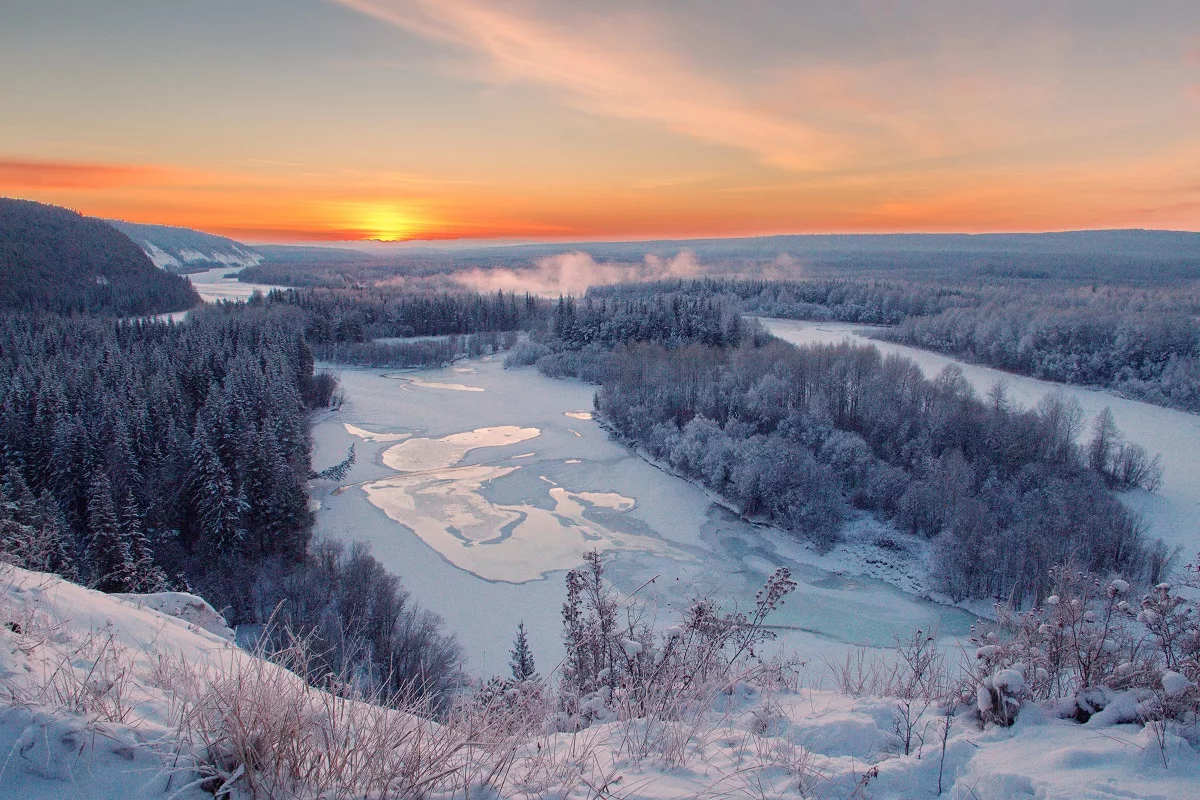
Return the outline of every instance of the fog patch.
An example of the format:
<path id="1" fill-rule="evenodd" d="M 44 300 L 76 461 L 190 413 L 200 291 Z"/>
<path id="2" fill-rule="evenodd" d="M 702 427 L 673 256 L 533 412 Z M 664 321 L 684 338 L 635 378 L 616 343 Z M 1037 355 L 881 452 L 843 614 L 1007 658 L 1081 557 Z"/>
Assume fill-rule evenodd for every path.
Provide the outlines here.
<path id="1" fill-rule="evenodd" d="M 500 290 L 532 293 L 547 296 L 568 295 L 581 295 L 590 287 L 621 283 L 697 277 L 703 274 L 704 270 L 691 250 L 683 249 L 673 257 L 665 258 L 648 253 L 641 263 L 598 262 L 588 253 L 581 251 L 566 252 L 537 259 L 532 267 L 516 269 L 473 269 L 456 273 L 453 278 L 464 286 L 479 291 L 495 292 Z"/>

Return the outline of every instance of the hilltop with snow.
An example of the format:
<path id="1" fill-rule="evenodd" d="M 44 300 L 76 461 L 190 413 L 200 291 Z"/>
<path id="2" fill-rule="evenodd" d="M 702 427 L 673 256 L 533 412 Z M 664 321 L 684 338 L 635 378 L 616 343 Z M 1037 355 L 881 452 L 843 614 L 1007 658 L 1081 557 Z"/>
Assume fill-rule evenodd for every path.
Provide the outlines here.
<path id="1" fill-rule="evenodd" d="M 309 688 L 296 674 L 239 649 L 220 617 L 206 602 L 187 594 L 105 595 L 45 574 L 6 567 L 0 580 L 0 798 L 177 798 L 274 796 L 279 797 L 454 796 L 527 797 L 840 797 L 905 798 L 938 796 L 957 798 L 1191 797 L 1200 779 L 1200 755 L 1177 733 L 1121 720 L 1118 714 L 1097 714 L 1086 724 L 1054 717 L 1042 706 L 1026 703 L 1013 726 L 983 725 L 969 705 L 947 714 L 934 704 L 920 704 L 906 730 L 897 697 L 858 696 L 811 687 L 816 673 L 781 662 L 714 687 L 700 702 L 680 702 L 667 712 L 636 719 L 601 712 L 579 732 L 561 732 L 538 689 L 522 683 L 486 703 L 465 707 L 441 722 L 352 700 L 349 685 L 335 694 Z"/>
<path id="2" fill-rule="evenodd" d="M 263 261 L 263 255 L 235 240 L 216 235 L 181 227 L 126 222 L 119 220 L 104 220 L 109 224 L 132 239 L 159 268 L 179 274 L 199 272 L 219 267 L 234 269 L 257 265 Z"/>

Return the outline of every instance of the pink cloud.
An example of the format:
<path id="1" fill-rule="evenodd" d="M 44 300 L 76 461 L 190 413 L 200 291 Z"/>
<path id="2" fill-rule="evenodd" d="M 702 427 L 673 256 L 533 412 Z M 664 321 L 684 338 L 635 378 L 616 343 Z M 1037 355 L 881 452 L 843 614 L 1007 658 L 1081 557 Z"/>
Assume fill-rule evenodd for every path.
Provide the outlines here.
<path id="1" fill-rule="evenodd" d="M 154 166 L 51 161 L 12 158 L 0 160 L 0 186 L 12 188 L 95 189 L 151 181 L 164 175 L 164 170 Z"/>
<path id="2" fill-rule="evenodd" d="M 343 5 L 412 32 L 459 47 L 479 59 L 481 74 L 496 82 L 525 82 L 544 86 L 561 94 L 572 105 L 587 112 L 647 122 L 695 139 L 750 151 L 765 163 L 795 170 L 811 170 L 837 165 L 848 157 L 848 145 L 828 132 L 749 101 L 742 89 L 693 69 L 663 46 L 646 15 L 578 16 L 570 20 L 553 21 L 547 16 L 521 12 L 532 8 L 526 4 L 493 4 L 470 0 L 336 0 Z"/>

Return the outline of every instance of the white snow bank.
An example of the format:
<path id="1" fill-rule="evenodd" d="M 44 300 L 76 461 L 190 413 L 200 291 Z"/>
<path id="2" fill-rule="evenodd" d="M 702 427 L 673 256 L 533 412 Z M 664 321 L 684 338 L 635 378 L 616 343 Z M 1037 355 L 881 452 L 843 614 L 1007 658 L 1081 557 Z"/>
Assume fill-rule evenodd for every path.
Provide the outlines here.
<path id="1" fill-rule="evenodd" d="M 653 799 L 731 797 L 871 797 L 880 800 L 936 796 L 940 780 L 944 797 L 1011 798 L 1193 797 L 1200 778 L 1200 756 L 1171 729 L 1162 733 L 1132 725 L 1092 726 L 1054 718 L 1026 706 L 1013 728 L 983 727 L 969 711 L 953 716 L 943 747 L 943 717 L 935 706 L 915 721 L 919 739 L 907 756 L 897 735 L 898 701 L 806 689 L 771 692 L 740 681 L 706 707 L 658 721 L 624 720 L 595 725 L 579 733 L 529 733 L 511 766 L 512 779 L 499 791 L 478 793 L 498 799 L 556 796 L 572 800 L 595 796 L 598 781 L 606 782 L 614 796 Z M 238 665 L 254 663 L 267 672 L 267 691 L 288 694 L 299 679 L 274 666 L 265 665 L 202 626 L 211 608 L 189 595 L 167 593 L 121 598 L 97 593 L 44 574 L 8 568 L 0 576 L 0 767 L 0 798 L 140 798 L 192 800 L 213 796 L 188 785 L 195 776 L 173 763 L 177 738 L 170 721 L 175 697 L 162 662 L 183 657 L 208 667 L 205 673 L 222 686 L 238 686 Z M 155 607 L 184 615 L 170 617 Z"/>
<path id="2" fill-rule="evenodd" d="M 945 719 L 934 706 L 919 719 L 911 751 L 906 756 L 897 733 L 898 700 L 883 698 L 850 698 L 834 692 L 802 689 L 773 695 L 752 691 L 744 698 L 732 697 L 723 717 L 713 716 L 712 726 L 694 725 L 688 758 L 681 764 L 670 764 L 670 749 L 665 756 L 651 752 L 634 764 L 617 762 L 610 771 L 622 777 L 616 795 L 661 800 L 679 797 L 869 797 L 875 800 L 899 800 L 938 796 L 940 773 L 941 797 L 987 800 L 1141 797 L 1172 798 L 1193 797 L 1200 774 L 1200 756 L 1183 740 L 1168 731 L 1161 747 L 1153 734 L 1134 725 L 1112 726 L 1102 733 L 1071 721 L 1049 718 L 1035 707 L 1024 710 L 1015 727 L 981 727 L 969 712 L 953 716 L 943 752 L 942 732 Z M 602 759 L 623 741 L 628 747 L 630 730 L 649 741 L 646 724 L 607 723 L 587 731 L 601 744 L 596 754 Z M 578 745 L 578 740 L 563 739 L 558 746 Z"/>
<path id="3" fill-rule="evenodd" d="M 141 607 L 152 609 L 219 636 L 229 641 L 234 641 L 234 631 L 228 627 L 223 617 L 204 599 L 192 594 L 180 592 L 159 592 L 146 594 L 134 594 L 120 593 L 109 595 Z"/>
<path id="4" fill-rule="evenodd" d="M 0 570 L 0 797 L 33 800 L 64 798 L 187 800 L 216 796 L 328 796 L 320 792 L 296 792 L 297 775 L 339 775 L 334 784 L 352 787 L 345 796 L 362 797 L 361 787 L 380 774 L 390 779 L 404 772 L 417 747 L 451 748 L 437 723 L 308 687 L 297 675 L 235 647 L 212 607 L 192 595 L 177 593 L 119 597 L 92 591 L 50 575 L 7 567 Z M 247 784 L 247 768 L 253 773 L 256 791 Z M 224 781 L 233 792 L 218 791 Z"/>
<path id="5" fill-rule="evenodd" d="M 1170 670 L 1166 670 L 1162 675 L 1161 680 L 1164 691 L 1168 697 L 1173 697 L 1180 694 L 1193 684 L 1183 675 L 1177 672 Z"/>
<path id="6" fill-rule="evenodd" d="M 212 797 L 196 788 L 184 789 L 191 779 L 171 765 L 170 693 L 157 684 L 165 659 L 183 659 L 194 664 L 249 655 L 236 650 L 225 637 L 230 633 L 211 606 L 190 594 L 168 593 L 122 598 L 99 593 L 45 574 L 5 566 L 0 572 L 0 724 L 0 797 L 39 800 L 43 798 L 107 798 Z"/>

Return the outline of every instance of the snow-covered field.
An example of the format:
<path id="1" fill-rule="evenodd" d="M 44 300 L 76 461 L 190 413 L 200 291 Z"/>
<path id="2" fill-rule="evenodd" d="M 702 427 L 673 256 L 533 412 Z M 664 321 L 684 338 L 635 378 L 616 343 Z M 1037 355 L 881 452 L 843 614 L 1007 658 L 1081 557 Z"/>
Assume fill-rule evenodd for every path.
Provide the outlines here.
<path id="1" fill-rule="evenodd" d="M 546 672 L 562 657 L 560 608 L 564 598 L 563 571 L 578 562 L 579 554 L 595 547 L 610 553 L 609 576 L 621 592 L 634 592 L 657 607 L 662 625 L 669 625 L 689 599 L 706 595 L 729 607 L 748 608 L 771 570 L 787 565 L 801 586 L 772 620 L 784 646 L 814 663 L 856 644 L 884 646 L 917 627 L 950 637 L 964 634 L 974 618 L 963 611 L 925 601 L 896 587 L 919 586 L 919 579 L 884 563 L 896 557 L 868 544 L 879 526 L 865 519 L 852 526 L 852 546 L 824 557 L 778 531 L 748 524 L 718 505 L 701 489 L 650 464 L 611 439 L 590 414 L 593 386 L 547 378 L 528 368 L 504 370 L 498 359 L 481 359 L 441 370 L 388 374 L 367 370 L 340 370 L 347 403 L 314 427 L 314 463 L 318 468 L 340 460 L 350 443 L 357 445 L 358 462 L 343 483 L 315 482 L 318 534 L 347 541 L 369 541 L 377 558 L 402 579 L 418 601 L 440 614 L 465 645 L 469 671 L 482 676 L 504 672 L 518 621 L 525 621 L 539 665 Z M 863 576 L 874 570 L 892 583 Z"/>
<path id="2" fill-rule="evenodd" d="M 251 774 L 267 797 L 319 796 L 294 782 L 330 778 L 309 765 L 345 756 L 365 771 L 347 771 L 339 759 L 340 775 L 371 775 L 366 766 L 401 754 L 407 771 L 416 746 L 429 758 L 419 766 L 427 773 L 473 780 L 469 796 L 452 785 L 453 797 L 530 798 L 748 798 L 789 797 L 906 799 L 941 795 L 955 800 L 1193 798 L 1200 783 L 1200 755 L 1171 732 L 1160 741 L 1138 725 L 1104 723 L 1102 713 L 1085 725 L 1049 717 L 1039 706 L 1025 705 L 1014 727 L 981 727 L 969 710 L 946 719 L 934 707 L 918 721 L 911 751 L 906 755 L 895 730 L 897 700 L 846 695 L 805 685 L 805 678 L 736 680 L 692 710 L 664 719 L 607 721 L 571 735 L 533 726 L 496 751 L 454 743 L 471 741 L 472 728 L 453 722 L 440 727 L 307 689 L 293 675 L 233 648 L 202 601 L 183 595 L 120 598 L 88 590 L 51 576 L 6 567 L 0 574 L 0 762 L 0 797 L 25 800 L 94 799 L 200 800 L 224 783 L 222 797 L 251 798 L 246 779 Z M 210 747 L 223 748 L 218 778 L 202 792 L 195 769 L 209 757 Z M 199 749 L 195 744 L 201 723 L 226 732 Z M 364 797 L 364 791 L 334 780 L 341 797 Z M 428 797 L 449 798 L 439 783 L 430 783 Z M 371 717 L 392 721 L 386 729 L 360 723 Z M 180 713 L 193 706 L 204 710 L 200 717 Z M 423 723 L 421 743 L 408 733 Z M 234 743 L 253 744 L 253 752 L 231 748 Z"/>
<path id="3" fill-rule="evenodd" d="M 1106 391 L 1043 381 L 957 360 L 940 354 L 868 338 L 864 335 L 871 327 L 846 323 L 762 319 L 764 326 L 777 337 L 796 344 L 841 342 L 847 339 L 859 344 L 873 344 L 885 353 L 898 353 L 916 362 L 927 376 L 933 377 L 950 363 L 960 365 L 964 375 L 981 395 L 1001 379 L 1007 384 L 1010 401 L 1031 408 L 1046 394 L 1059 389 L 1078 401 L 1090 420 L 1106 406 L 1111 409 L 1116 423 L 1128 440 L 1142 445 L 1150 454 L 1161 454 L 1165 474 L 1162 487 L 1154 494 L 1139 490 L 1127 494 L 1124 499 L 1133 508 L 1142 513 L 1152 536 L 1161 538 L 1170 545 L 1182 547 L 1181 556 L 1186 563 L 1200 551 L 1200 415 L 1164 408 L 1118 396 Z"/>

